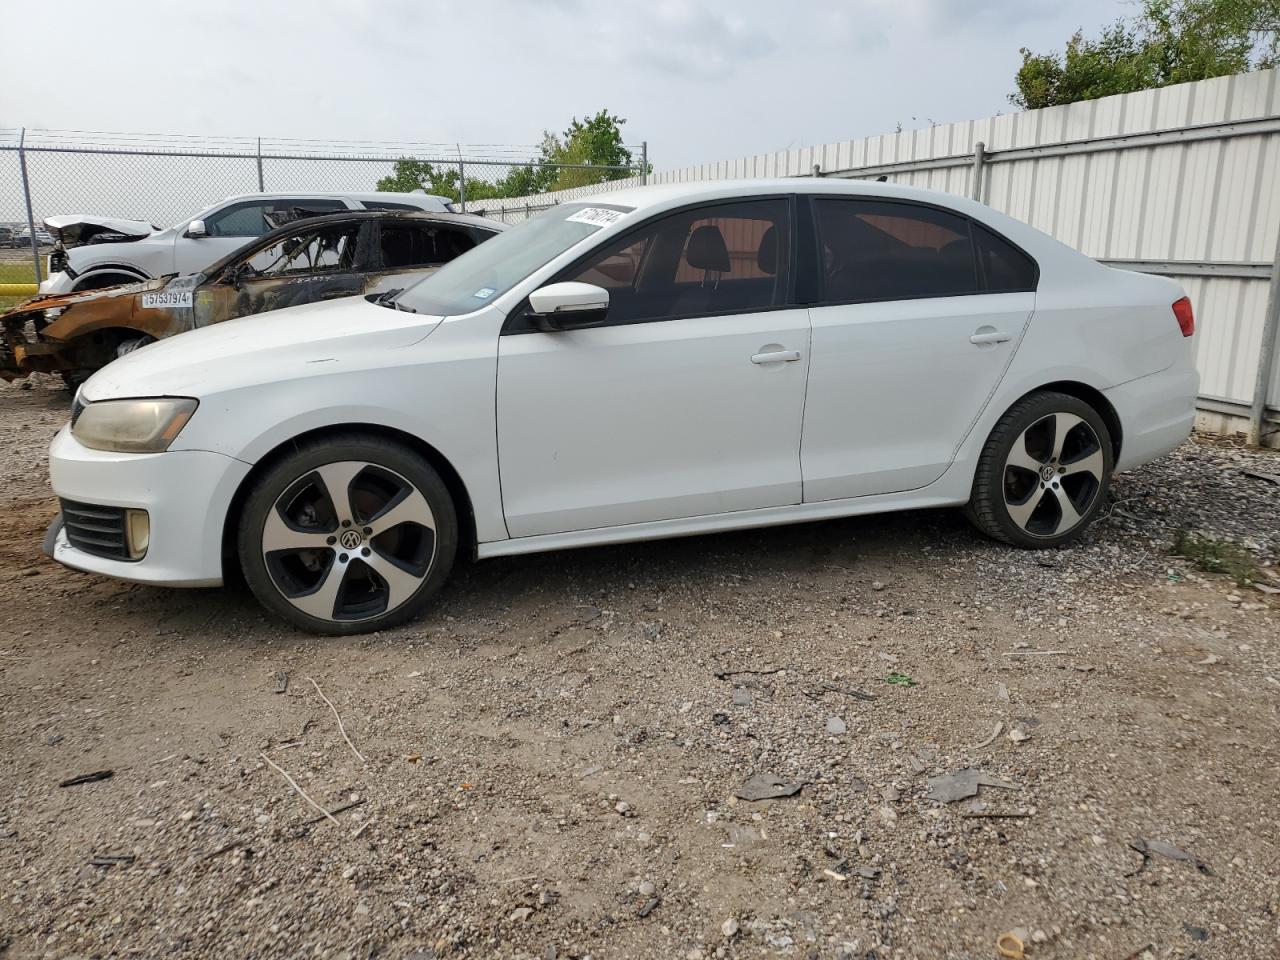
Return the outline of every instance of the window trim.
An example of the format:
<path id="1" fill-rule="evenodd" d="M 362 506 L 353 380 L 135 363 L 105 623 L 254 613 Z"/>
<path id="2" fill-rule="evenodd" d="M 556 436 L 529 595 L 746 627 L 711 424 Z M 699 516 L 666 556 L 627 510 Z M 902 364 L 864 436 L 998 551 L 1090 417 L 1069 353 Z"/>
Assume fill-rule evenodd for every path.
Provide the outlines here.
<path id="1" fill-rule="evenodd" d="M 1038 261 L 1022 247 L 988 224 L 955 209 L 942 205 L 908 198 L 834 194 L 806 194 L 802 199 L 806 201 L 813 230 L 813 295 L 815 299 L 806 305 L 815 308 L 819 307 L 912 301 L 938 300 L 977 296 L 995 296 L 1038 292 L 1041 271 Z M 820 262 L 822 235 L 819 216 L 814 203 L 818 200 L 888 204 L 921 208 L 941 212 L 965 221 L 970 242 L 979 289 L 967 292 L 927 296 L 912 295 L 831 300 L 825 299 L 825 275 Z M 993 237 L 1003 242 L 1027 259 L 1033 269 L 1033 285 L 1028 289 L 989 291 L 985 266 L 982 262 L 975 239 L 975 226 L 986 231 Z"/>
<path id="2" fill-rule="evenodd" d="M 659 212 L 596 244 L 534 289 L 561 282 L 587 264 L 603 247 L 627 240 L 661 220 L 688 212 L 757 201 L 786 200 L 789 231 L 787 288 L 784 292 L 782 303 L 749 311 L 727 310 L 639 320 L 613 322 L 608 319 L 589 328 L 595 329 L 727 316 L 764 313 L 801 308 L 807 305 L 796 302 L 796 283 L 799 266 L 797 254 L 798 193 L 773 193 L 697 201 Z M 513 307 L 504 320 L 500 336 L 529 334 L 542 332 L 533 324 L 527 295 Z"/>

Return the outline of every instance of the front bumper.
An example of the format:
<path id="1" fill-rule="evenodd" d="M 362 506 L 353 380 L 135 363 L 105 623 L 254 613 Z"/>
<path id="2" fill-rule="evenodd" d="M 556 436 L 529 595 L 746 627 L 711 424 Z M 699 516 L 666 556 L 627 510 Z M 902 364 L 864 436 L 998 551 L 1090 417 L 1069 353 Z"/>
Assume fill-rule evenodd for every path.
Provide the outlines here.
<path id="1" fill-rule="evenodd" d="M 216 586 L 222 583 L 223 524 L 236 491 L 252 466 L 225 455 L 204 451 L 172 451 L 156 454 L 120 454 L 89 449 L 78 443 L 65 426 L 51 444 L 49 457 L 51 481 L 55 494 L 63 499 L 85 503 L 147 510 L 150 517 L 150 540 L 145 557 L 134 562 L 86 553 L 71 546 L 58 520 L 46 538 L 46 551 L 58 562 L 75 569 L 142 583 L 172 586 Z"/>
<path id="2" fill-rule="evenodd" d="M 38 285 L 39 295 L 62 294 L 73 292 L 74 280 L 64 271 L 60 271 L 51 274 Z"/>

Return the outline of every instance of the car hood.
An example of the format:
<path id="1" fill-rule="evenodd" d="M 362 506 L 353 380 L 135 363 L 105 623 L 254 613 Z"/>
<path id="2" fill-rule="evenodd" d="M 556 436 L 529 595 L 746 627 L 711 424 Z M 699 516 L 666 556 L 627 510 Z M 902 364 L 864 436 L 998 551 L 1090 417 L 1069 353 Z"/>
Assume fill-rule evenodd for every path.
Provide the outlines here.
<path id="1" fill-rule="evenodd" d="M 44 226 L 66 246 L 72 246 L 89 243 L 98 238 L 100 243 L 103 238 L 134 240 L 159 232 L 160 228 L 143 221 L 78 214 L 50 216 L 43 221 Z"/>
<path id="2" fill-rule="evenodd" d="M 383 351 L 406 347 L 423 340 L 443 319 L 382 307 L 359 296 L 248 316 L 204 327 L 139 348 L 99 370 L 82 387 L 81 398 L 86 401 L 154 396 L 190 396 L 195 398 L 245 385 L 288 380 L 374 365 Z"/>

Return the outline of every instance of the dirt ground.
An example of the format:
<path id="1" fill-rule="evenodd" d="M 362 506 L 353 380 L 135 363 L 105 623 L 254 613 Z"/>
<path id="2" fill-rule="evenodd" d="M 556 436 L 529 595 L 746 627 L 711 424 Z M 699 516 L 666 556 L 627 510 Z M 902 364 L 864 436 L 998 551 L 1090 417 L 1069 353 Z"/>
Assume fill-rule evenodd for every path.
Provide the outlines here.
<path id="1" fill-rule="evenodd" d="M 1028 554 L 982 540 L 953 512 L 916 513 L 486 562 L 462 570 L 427 617 L 401 630 L 355 639 L 314 639 L 266 618 L 243 590 L 177 592 L 129 585 L 68 571 L 38 557 L 39 540 L 56 507 L 47 490 L 44 446 L 66 417 L 68 395 L 46 381 L 0 388 L 4 525 L 0 549 L 0 957 L 662 958 L 837 957 L 852 960 L 995 957 L 998 936 L 1016 933 L 1030 959 L 1280 958 L 1280 605 L 1277 597 L 1197 569 L 1167 551 L 1175 529 L 1187 526 L 1244 543 L 1264 568 L 1280 553 L 1280 486 L 1246 472 L 1280 474 L 1280 457 L 1201 440 L 1114 483 L 1118 508 L 1074 549 Z M 930 800 L 931 780 L 970 767 L 997 781 L 970 800 Z M 733 794 L 761 772 L 803 787 L 791 797 L 750 802 Z M 268 759 L 290 775 L 337 823 L 311 810 Z M 61 788 L 63 780 L 105 769 L 110 779 Z"/>

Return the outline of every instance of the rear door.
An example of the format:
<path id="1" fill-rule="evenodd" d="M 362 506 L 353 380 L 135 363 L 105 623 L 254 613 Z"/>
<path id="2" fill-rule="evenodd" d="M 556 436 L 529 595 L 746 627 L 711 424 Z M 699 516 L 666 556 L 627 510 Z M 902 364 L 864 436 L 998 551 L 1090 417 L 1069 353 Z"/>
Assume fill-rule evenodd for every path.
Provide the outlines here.
<path id="1" fill-rule="evenodd" d="M 813 340 L 801 455 L 806 502 L 897 492 L 926 486 L 941 477 L 1006 371 L 1034 308 L 1035 264 L 1026 255 L 984 227 L 950 210 L 912 202 L 842 197 L 816 197 L 812 203 L 818 243 L 818 300 L 811 309 Z"/>

